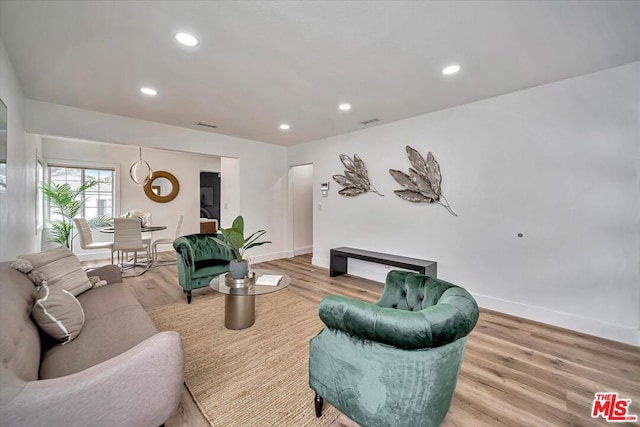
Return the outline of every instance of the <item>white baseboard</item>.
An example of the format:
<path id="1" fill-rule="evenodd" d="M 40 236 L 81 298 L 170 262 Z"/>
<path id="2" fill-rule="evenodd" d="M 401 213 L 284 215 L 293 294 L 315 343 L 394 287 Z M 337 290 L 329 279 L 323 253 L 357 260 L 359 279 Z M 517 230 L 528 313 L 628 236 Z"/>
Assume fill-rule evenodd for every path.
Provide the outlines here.
<path id="1" fill-rule="evenodd" d="M 313 251 L 313 246 L 307 246 L 309 247 L 296 248 L 293 252 L 294 256 L 312 253 Z"/>
<path id="2" fill-rule="evenodd" d="M 312 258 L 312 265 L 329 269 L 330 265 L 330 263 L 329 259 L 321 258 L 314 256 Z"/>
<path id="3" fill-rule="evenodd" d="M 273 260 L 285 258 L 287 257 L 287 252 L 283 251 L 281 252 L 277 252 L 266 254 L 255 256 L 251 256 L 249 257 L 251 262 L 251 264 L 255 264 L 263 262 L 273 261 Z"/>
<path id="4" fill-rule="evenodd" d="M 613 324 L 602 322 L 596 319 L 583 317 L 568 313 L 557 311 L 542 307 L 529 305 L 478 294 L 472 294 L 480 307 L 563 328 L 586 334 L 592 335 L 636 346 L 640 346 L 640 330 L 634 329 L 620 325 Z"/>
<path id="5" fill-rule="evenodd" d="M 602 322 L 594 319 L 557 311 L 542 307 L 529 305 L 521 303 L 478 294 L 472 294 L 480 307 L 515 316 L 579 332 L 636 346 L 640 346 L 640 330 L 619 325 Z M 383 283 L 386 277 L 384 266 L 367 266 L 359 263 L 355 260 L 349 260 L 348 274 Z M 313 257 L 312 264 L 320 267 L 329 268 L 330 264 L 328 259 Z"/>

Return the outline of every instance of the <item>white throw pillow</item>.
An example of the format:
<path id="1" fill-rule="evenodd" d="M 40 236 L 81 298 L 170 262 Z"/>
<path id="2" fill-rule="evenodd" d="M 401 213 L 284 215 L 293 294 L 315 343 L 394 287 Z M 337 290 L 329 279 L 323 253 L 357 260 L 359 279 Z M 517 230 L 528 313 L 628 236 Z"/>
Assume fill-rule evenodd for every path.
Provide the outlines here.
<path id="1" fill-rule="evenodd" d="M 63 344 L 67 344 L 77 337 L 80 333 L 85 321 L 85 315 L 81 305 L 77 299 L 68 291 L 60 287 L 50 287 L 44 280 L 38 291 L 32 313 L 32 316 L 41 329 L 49 335 Z"/>

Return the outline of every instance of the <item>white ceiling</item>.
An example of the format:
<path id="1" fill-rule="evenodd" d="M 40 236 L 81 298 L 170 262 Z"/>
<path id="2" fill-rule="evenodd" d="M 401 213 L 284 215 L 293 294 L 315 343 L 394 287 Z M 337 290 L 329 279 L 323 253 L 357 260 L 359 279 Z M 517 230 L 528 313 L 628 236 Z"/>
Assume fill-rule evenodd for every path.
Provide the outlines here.
<path id="1" fill-rule="evenodd" d="M 217 125 L 216 133 L 288 146 L 365 128 L 360 122 L 377 117 L 381 124 L 640 60 L 640 1 L 294 1 L 34 1 L 0 0 L 0 33 L 27 98 L 207 131 L 193 124 L 198 121 Z M 174 42 L 174 33 L 183 29 L 200 36 L 201 45 L 188 50 Z M 459 74 L 445 78 L 440 69 L 454 62 L 463 66 Z M 144 97 L 138 90 L 144 84 L 158 89 L 156 98 Z M 353 110 L 343 113 L 336 108 L 340 102 L 351 102 Z M 283 121 L 292 125 L 288 132 L 277 128 Z"/>

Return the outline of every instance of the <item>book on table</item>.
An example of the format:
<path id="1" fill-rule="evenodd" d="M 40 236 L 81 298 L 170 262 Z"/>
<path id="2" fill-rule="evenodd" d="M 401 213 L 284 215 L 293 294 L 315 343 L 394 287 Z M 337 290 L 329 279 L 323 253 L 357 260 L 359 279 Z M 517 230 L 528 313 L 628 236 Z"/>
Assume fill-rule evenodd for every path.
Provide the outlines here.
<path id="1" fill-rule="evenodd" d="M 256 285 L 277 286 L 282 278 L 282 275 L 281 275 L 264 274 L 259 277 L 258 277 L 256 281 Z"/>

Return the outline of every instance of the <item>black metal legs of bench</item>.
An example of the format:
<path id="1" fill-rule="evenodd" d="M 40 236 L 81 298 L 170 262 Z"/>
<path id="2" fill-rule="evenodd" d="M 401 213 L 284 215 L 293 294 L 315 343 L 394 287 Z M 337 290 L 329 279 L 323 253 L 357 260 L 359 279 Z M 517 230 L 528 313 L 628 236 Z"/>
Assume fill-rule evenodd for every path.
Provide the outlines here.
<path id="1" fill-rule="evenodd" d="M 347 273 L 348 257 L 335 252 L 331 250 L 330 259 L 330 277 L 334 277 L 345 274 Z"/>

